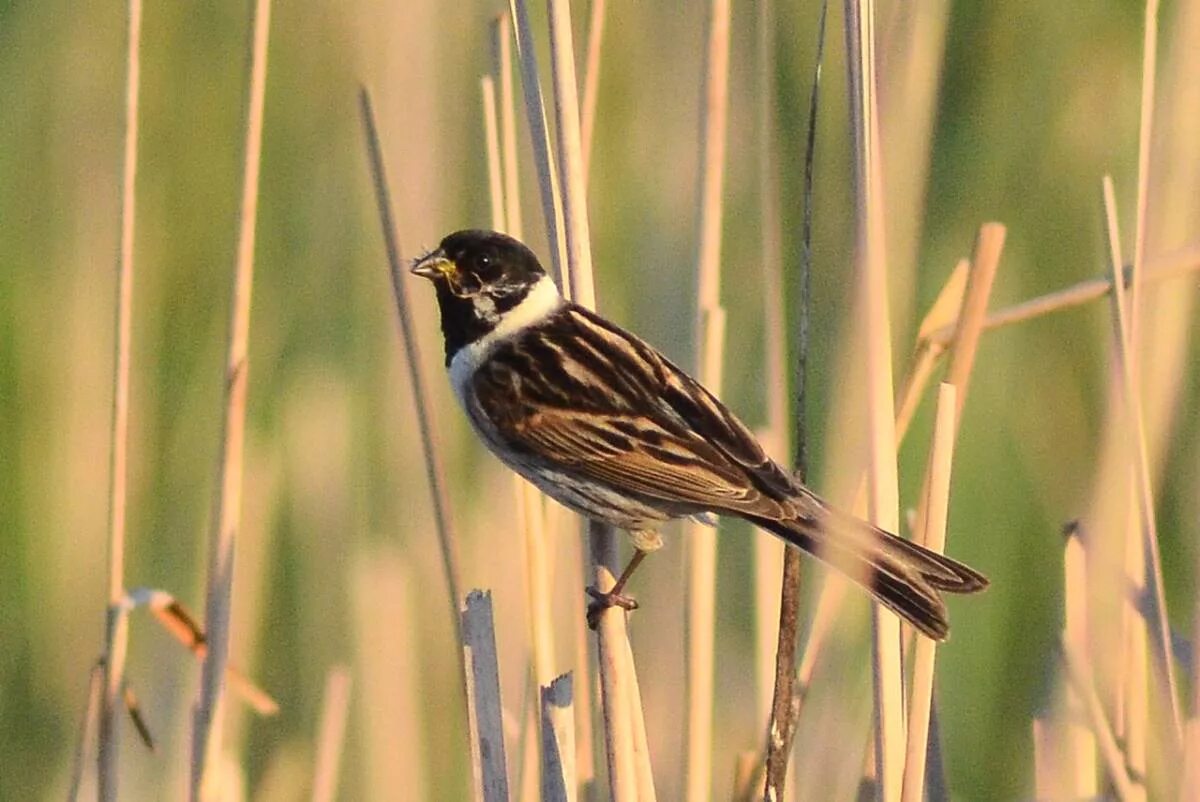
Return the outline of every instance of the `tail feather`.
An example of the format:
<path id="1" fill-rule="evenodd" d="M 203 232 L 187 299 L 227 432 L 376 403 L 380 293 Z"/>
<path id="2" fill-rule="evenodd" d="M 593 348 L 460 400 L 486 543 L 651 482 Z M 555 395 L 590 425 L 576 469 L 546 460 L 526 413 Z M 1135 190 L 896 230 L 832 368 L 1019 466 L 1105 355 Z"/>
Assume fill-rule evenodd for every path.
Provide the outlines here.
<path id="1" fill-rule="evenodd" d="M 983 589 L 989 584 L 985 576 L 961 563 L 853 518 L 828 512 L 818 518 L 801 518 L 782 520 L 751 518 L 752 522 L 835 567 L 860 584 L 877 600 L 929 637 L 940 641 L 947 637 L 949 629 L 946 607 L 939 592 L 972 593 Z"/>

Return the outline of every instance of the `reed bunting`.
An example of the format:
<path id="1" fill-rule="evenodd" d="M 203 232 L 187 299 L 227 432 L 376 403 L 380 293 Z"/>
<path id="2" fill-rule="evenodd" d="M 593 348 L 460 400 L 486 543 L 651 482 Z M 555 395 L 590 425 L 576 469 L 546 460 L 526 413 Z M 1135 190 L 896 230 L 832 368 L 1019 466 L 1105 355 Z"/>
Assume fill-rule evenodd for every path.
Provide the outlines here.
<path id="1" fill-rule="evenodd" d="M 928 637 L 941 640 L 948 634 L 947 612 L 939 591 L 970 593 L 986 588 L 988 579 L 971 568 L 833 509 L 767 456 L 750 431 L 716 397 L 647 343 L 586 309 L 565 300 L 530 249 L 513 238 L 491 231 L 466 230 L 448 235 L 437 249 L 415 261 L 411 272 L 433 281 L 440 309 L 446 363 L 453 388 L 477 434 L 500 459 L 555 500 L 585 516 L 630 531 L 637 550 L 610 594 L 588 589 L 596 600 L 588 612 L 592 626 L 607 606 L 637 606 L 620 592 L 644 555 L 661 543 L 655 530 L 669 519 L 714 514 L 738 516 L 837 567 Z"/>

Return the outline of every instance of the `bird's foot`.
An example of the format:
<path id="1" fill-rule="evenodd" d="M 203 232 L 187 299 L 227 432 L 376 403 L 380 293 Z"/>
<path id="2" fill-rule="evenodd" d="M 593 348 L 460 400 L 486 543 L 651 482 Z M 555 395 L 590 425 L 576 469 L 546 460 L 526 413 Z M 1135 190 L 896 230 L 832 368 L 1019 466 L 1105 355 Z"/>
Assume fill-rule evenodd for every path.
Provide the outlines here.
<path id="1" fill-rule="evenodd" d="M 587 607 L 587 621 L 590 629 L 597 630 L 601 615 L 608 609 L 612 607 L 619 607 L 628 611 L 637 609 L 638 603 L 635 599 L 619 592 L 603 592 L 592 586 L 588 586 L 585 591 L 594 599 Z"/>

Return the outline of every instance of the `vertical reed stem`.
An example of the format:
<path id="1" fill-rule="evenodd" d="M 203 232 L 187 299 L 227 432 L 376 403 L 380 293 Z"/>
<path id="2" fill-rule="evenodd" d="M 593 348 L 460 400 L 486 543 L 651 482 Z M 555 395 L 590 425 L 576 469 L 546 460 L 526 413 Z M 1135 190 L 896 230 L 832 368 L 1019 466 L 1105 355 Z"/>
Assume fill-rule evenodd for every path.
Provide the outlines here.
<path id="1" fill-rule="evenodd" d="M 271 0 L 255 0 L 239 234 L 225 375 L 226 404 L 224 410 L 221 454 L 213 512 L 213 530 L 210 536 L 205 620 L 207 651 L 203 665 L 200 695 L 194 717 L 191 797 L 194 802 L 212 798 L 218 792 L 225 675 L 229 652 L 233 574 L 236 536 L 240 523 L 248 369 L 247 361 L 262 134 Z"/>
<path id="2" fill-rule="evenodd" d="M 889 531 L 897 531 L 898 507 L 889 317 L 884 237 L 882 174 L 876 95 L 874 0 L 846 0 L 845 7 L 853 149 L 856 208 L 856 257 L 860 294 L 860 308 L 866 330 L 865 351 L 869 436 L 868 517 L 873 524 Z M 881 800 L 888 802 L 900 798 L 905 735 L 898 618 L 877 604 L 872 606 L 874 627 L 873 682 L 875 705 L 875 762 Z"/>
<path id="3" fill-rule="evenodd" d="M 118 798 L 118 767 L 121 709 L 120 701 L 127 651 L 128 633 L 124 581 L 128 460 L 129 383 L 131 357 L 133 261 L 136 208 L 136 186 L 140 76 L 141 0 L 130 0 L 128 5 L 127 64 L 125 108 L 125 131 L 121 185 L 120 244 L 116 292 L 113 393 L 109 487 L 108 598 L 102 703 L 100 707 L 98 742 L 98 798 L 104 802 L 112 802 Z"/>
<path id="4" fill-rule="evenodd" d="M 720 300 L 721 243 L 728 98 L 728 71 L 731 10 L 729 0 L 711 0 L 707 23 L 707 44 L 701 101 L 700 162 L 698 289 L 695 329 L 697 378 L 716 395 L 721 395 L 725 316 Z M 685 527 L 688 579 L 686 621 L 687 674 L 686 727 L 687 737 L 685 797 L 689 800 L 706 800 L 711 796 L 714 645 L 717 552 L 716 531 L 691 520 Z"/>

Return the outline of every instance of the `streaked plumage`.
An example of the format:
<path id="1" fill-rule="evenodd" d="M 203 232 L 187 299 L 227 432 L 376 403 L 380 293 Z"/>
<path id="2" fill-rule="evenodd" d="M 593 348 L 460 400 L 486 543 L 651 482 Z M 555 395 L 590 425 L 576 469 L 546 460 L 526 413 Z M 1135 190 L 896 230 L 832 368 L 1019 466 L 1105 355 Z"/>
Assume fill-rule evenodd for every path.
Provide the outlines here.
<path id="1" fill-rule="evenodd" d="M 634 532 L 654 529 L 669 519 L 714 513 L 741 517 L 830 563 L 864 585 L 879 600 L 932 638 L 944 639 L 948 629 L 945 606 L 937 591 L 968 593 L 984 588 L 988 580 L 968 567 L 833 510 L 767 456 L 752 434 L 719 400 L 647 343 L 587 310 L 564 300 L 533 254 L 522 243 L 495 232 L 465 231 L 446 236 L 437 250 L 417 261 L 412 271 L 433 280 L 437 291 L 449 370 L 454 389 L 475 429 L 493 453 L 552 497 L 583 514 Z"/>

